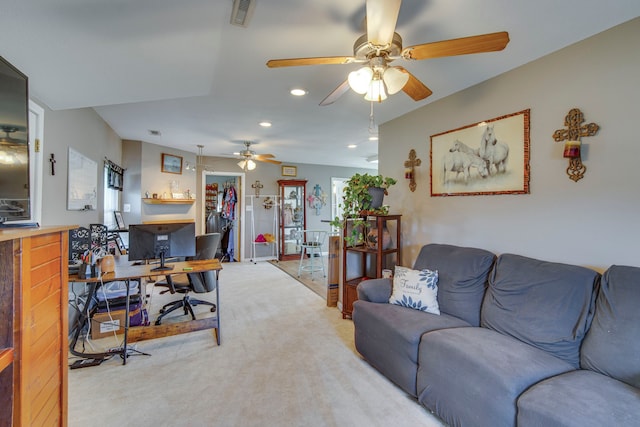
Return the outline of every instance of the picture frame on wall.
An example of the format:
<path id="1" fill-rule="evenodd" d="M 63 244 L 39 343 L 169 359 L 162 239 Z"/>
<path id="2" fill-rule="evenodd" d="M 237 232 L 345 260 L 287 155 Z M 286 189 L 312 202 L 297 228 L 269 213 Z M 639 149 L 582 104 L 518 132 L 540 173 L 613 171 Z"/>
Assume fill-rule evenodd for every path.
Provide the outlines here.
<path id="1" fill-rule="evenodd" d="M 162 153 L 161 168 L 161 172 L 168 173 L 178 174 L 182 174 L 183 157 L 164 153 Z"/>
<path id="2" fill-rule="evenodd" d="M 472 124 L 430 136 L 430 160 L 431 196 L 455 196 L 511 194 L 529 194 L 529 183 L 530 109 Z"/>
<path id="3" fill-rule="evenodd" d="M 295 177 L 297 176 L 297 167 L 295 166 L 282 166 L 282 173 L 281 171 L 282 176 L 286 176 Z"/>

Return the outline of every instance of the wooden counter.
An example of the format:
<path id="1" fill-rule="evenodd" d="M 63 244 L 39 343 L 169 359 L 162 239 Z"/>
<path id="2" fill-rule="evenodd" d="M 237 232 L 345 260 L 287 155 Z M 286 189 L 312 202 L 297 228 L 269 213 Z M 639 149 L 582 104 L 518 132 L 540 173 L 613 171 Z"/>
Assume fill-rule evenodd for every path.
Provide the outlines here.
<path id="1" fill-rule="evenodd" d="M 0 229 L 0 426 L 67 426 L 67 414 L 68 288 L 67 284 L 68 268 L 68 230 L 77 226 Z"/>

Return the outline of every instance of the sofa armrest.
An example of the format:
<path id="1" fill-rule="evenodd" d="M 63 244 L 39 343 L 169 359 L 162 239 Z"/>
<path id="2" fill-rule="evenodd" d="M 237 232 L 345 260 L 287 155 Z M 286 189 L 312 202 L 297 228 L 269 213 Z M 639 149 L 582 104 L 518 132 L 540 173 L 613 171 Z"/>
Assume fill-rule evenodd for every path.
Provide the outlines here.
<path id="1" fill-rule="evenodd" d="M 357 287 L 358 299 L 361 300 L 377 303 L 387 303 L 391 295 L 392 287 L 392 279 L 384 278 L 377 279 L 371 279 L 360 282 Z"/>

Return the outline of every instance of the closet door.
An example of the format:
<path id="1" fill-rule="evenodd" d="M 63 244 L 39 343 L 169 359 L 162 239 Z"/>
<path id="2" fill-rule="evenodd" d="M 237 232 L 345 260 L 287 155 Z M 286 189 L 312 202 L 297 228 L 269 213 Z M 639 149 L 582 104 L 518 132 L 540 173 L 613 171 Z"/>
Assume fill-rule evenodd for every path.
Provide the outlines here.
<path id="1" fill-rule="evenodd" d="M 279 257 L 280 260 L 285 260 L 300 259 L 302 231 L 306 228 L 306 208 L 305 204 L 306 194 L 306 180 L 279 180 L 278 183 L 280 191 L 280 214 L 279 237 L 280 241 L 279 248 L 280 252 Z"/>

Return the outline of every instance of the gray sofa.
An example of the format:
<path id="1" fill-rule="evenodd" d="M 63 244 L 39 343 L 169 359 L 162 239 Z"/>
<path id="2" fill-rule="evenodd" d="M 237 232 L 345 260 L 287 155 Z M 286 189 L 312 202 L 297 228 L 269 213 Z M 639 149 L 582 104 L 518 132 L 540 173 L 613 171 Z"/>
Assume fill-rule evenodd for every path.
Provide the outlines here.
<path id="1" fill-rule="evenodd" d="M 512 254 L 495 255 L 485 250 L 437 244 L 423 246 L 413 269 L 438 270 L 438 300 L 440 315 L 433 314 L 388 303 L 393 281 L 386 279 L 367 280 L 358 285 L 358 298 L 353 307 L 356 348 L 368 362 L 420 403 L 452 426 L 640 426 L 640 268 L 613 266 L 603 275 L 584 267 L 543 261 Z"/>

